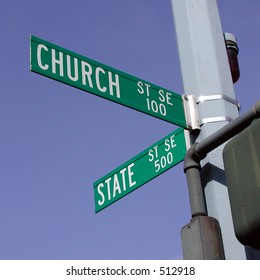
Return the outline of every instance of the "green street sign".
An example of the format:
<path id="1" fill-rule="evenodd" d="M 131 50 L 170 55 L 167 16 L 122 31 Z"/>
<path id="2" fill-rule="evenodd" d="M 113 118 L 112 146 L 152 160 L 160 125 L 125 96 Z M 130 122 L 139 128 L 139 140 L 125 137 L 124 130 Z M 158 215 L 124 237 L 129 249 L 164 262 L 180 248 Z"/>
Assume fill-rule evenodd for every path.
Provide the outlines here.
<path id="1" fill-rule="evenodd" d="M 144 151 L 125 163 L 94 183 L 95 209 L 96 213 L 100 211 L 123 197 L 146 183 L 182 161 L 184 159 L 186 152 L 186 146 L 184 134 L 184 129 L 179 128 Z"/>
<path id="2" fill-rule="evenodd" d="M 85 57 L 33 36 L 31 36 L 31 71 L 35 72 L 64 83 L 123 105 L 153 116 L 185 128 L 187 128 L 182 97 L 176 93 L 157 86 L 135 77 L 127 74 Z"/>

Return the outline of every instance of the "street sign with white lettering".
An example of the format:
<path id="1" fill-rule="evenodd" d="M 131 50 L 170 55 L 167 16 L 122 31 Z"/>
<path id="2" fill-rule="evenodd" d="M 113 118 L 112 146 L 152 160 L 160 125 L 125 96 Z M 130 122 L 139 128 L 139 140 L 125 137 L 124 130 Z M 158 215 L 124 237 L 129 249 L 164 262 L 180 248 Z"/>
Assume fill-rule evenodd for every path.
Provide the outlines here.
<path id="1" fill-rule="evenodd" d="M 182 161 L 184 159 L 186 152 L 186 146 L 184 134 L 184 129 L 179 128 L 144 151 L 125 163 L 94 183 L 95 211 L 98 212 L 146 183 Z"/>
<path id="2" fill-rule="evenodd" d="M 31 70 L 35 72 L 96 95 L 126 106 L 169 122 L 187 129 L 182 96 L 176 93 L 157 86 L 90 59 L 33 36 L 31 36 Z"/>

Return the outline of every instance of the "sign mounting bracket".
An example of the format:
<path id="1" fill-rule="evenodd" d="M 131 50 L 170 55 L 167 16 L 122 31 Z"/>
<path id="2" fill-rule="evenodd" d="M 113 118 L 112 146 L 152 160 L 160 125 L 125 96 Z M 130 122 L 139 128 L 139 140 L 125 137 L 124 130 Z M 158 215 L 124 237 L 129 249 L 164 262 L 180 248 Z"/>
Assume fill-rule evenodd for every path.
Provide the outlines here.
<path id="1" fill-rule="evenodd" d="M 200 120 L 198 110 L 198 106 L 196 100 L 196 98 L 192 95 L 188 95 L 184 94 L 183 96 L 182 94 L 183 103 L 184 107 L 185 115 L 187 126 L 189 130 L 199 130 L 201 129 L 200 124 Z"/>

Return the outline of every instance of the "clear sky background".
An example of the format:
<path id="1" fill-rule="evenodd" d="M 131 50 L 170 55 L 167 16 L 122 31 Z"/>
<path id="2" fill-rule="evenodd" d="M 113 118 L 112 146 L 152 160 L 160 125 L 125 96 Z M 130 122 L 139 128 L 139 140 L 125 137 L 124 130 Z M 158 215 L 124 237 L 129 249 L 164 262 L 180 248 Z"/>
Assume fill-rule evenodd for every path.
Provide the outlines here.
<path id="1" fill-rule="evenodd" d="M 0 48 L 0 130 L 0 259 L 182 259 L 180 228 L 190 221 L 190 213 L 185 175 L 181 163 L 99 213 L 95 215 L 93 187 L 94 182 L 176 129 L 173 125 L 31 72 L 30 67 L 30 34 L 43 39 L 180 94 L 183 90 L 170 0 L 82 0 L 70 1 L 44 0 L 0 0 L 1 5 L 0 18 L 1 43 Z M 234 87 L 243 112 L 250 109 L 260 95 L 259 73 L 260 57 L 260 0 L 218 0 L 223 32 L 232 32 L 238 37 L 241 78 Z"/>

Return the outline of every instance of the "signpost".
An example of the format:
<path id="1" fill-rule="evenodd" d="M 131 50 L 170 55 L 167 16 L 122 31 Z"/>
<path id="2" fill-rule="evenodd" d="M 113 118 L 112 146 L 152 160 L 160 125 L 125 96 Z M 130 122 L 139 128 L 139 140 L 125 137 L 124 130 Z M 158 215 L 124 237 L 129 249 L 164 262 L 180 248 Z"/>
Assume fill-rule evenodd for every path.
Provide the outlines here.
<path id="1" fill-rule="evenodd" d="M 196 140 L 198 144 L 193 150 L 188 152 L 190 165 L 185 164 L 190 193 L 192 211 L 192 218 L 190 223 L 182 229 L 182 238 L 184 250 L 184 256 L 188 259 L 216 259 L 247 258 L 245 250 L 234 237 L 226 187 L 223 183 L 223 174 L 211 168 L 223 170 L 221 155 L 217 150 L 209 156 L 208 165 L 209 170 L 204 178 L 206 185 L 202 188 L 198 162 L 206 155 L 205 151 L 219 147 L 211 144 L 213 134 L 223 136 L 223 131 L 216 132 L 216 122 L 221 122 L 218 127 L 225 125 L 227 120 L 237 117 L 237 108 L 234 108 L 234 91 L 228 66 L 226 53 L 216 1 L 196 0 L 186 0 L 180 1 L 172 0 L 181 63 L 185 84 L 185 92 L 192 94 L 183 98 L 175 93 L 147 82 L 35 37 L 31 35 L 31 70 L 35 72 L 123 105 L 182 127 L 170 134 L 94 183 L 95 209 L 96 213 L 100 211 L 169 169 L 185 159 L 187 149 L 184 134 L 184 129 L 198 129 L 203 124 L 201 131 Z M 211 116 L 199 121 L 196 97 L 203 97 L 207 93 L 206 100 L 211 102 L 199 105 L 204 116 Z M 216 91 L 222 93 L 215 104 L 216 97 Z M 199 144 L 203 147 L 200 154 L 196 149 Z M 222 253 L 222 239 L 226 251 Z M 228 140 L 224 134 L 224 141 Z"/>
<path id="2" fill-rule="evenodd" d="M 98 212 L 141 186 L 179 163 L 184 159 L 186 152 L 186 146 L 183 129 L 179 128 L 147 149 L 125 163 L 94 183 L 95 211 Z"/>
<path id="3" fill-rule="evenodd" d="M 35 72 L 77 88 L 104 98 L 142 112 L 185 128 L 187 128 L 182 97 L 176 93 L 157 86 L 122 72 L 80 55 L 45 41 L 34 36 L 31 36 L 31 70 Z"/>

